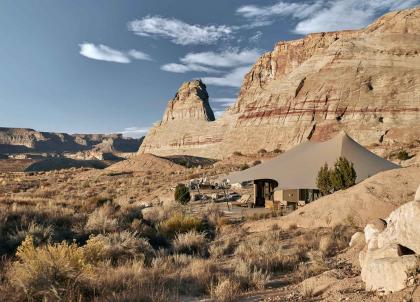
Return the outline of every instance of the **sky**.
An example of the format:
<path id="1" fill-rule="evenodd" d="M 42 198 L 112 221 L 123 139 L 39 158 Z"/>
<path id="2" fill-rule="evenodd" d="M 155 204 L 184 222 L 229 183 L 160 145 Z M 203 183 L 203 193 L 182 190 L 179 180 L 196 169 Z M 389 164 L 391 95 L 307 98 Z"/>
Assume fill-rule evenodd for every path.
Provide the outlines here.
<path id="1" fill-rule="evenodd" d="M 386 12 L 420 5 L 420 0 L 314 0 L 308 1 L 290 0 L 214 0 L 210 1 L 184 0 L 0 0 L 0 28 L 2 33 L 0 43 L 0 127 L 22 127 L 45 131 L 76 133 L 122 133 L 127 136 L 136 137 L 144 135 L 155 122 L 160 120 L 168 102 L 184 81 L 201 78 L 207 86 L 211 104 L 216 116 L 220 116 L 224 109 L 235 101 L 244 76 L 250 69 L 260 55 L 271 50 L 278 41 L 296 39 L 313 32 L 353 29 L 364 27 Z"/>

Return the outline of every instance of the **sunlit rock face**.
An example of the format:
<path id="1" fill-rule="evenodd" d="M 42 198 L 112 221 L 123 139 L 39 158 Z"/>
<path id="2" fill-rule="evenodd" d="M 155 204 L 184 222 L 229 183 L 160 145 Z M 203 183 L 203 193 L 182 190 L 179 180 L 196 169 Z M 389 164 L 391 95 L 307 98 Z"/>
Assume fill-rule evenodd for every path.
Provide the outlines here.
<path id="1" fill-rule="evenodd" d="M 269 150 L 279 148 L 285 150 L 307 139 L 318 140 L 329 139 L 342 129 L 365 146 L 409 143 L 420 137 L 420 51 L 420 8 L 388 13 L 366 28 L 361 30 L 311 34 L 299 40 L 278 43 L 271 52 L 264 54 L 245 77 L 237 101 L 216 122 L 208 104 L 208 96 L 204 85 L 198 81 L 184 83 L 175 98 L 169 102 L 163 120 L 150 131 L 140 151 L 164 155 L 175 154 L 185 154 L 221 158 L 228 156 L 233 152 L 253 153 L 262 148 Z"/>

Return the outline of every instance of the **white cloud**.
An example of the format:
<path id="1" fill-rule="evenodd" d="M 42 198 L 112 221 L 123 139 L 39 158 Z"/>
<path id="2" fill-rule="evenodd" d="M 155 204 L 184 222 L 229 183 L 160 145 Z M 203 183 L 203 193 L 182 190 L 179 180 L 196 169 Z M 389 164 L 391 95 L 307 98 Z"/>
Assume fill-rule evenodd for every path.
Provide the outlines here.
<path id="1" fill-rule="evenodd" d="M 230 72 L 220 77 L 206 77 L 202 78 L 203 82 L 207 85 L 223 86 L 234 87 L 240 87 L 242 84 L 244 77 L 249 71 L 251 67 L 252 66 L 246 66 L 244 67 L 239 67 L 234 69 Z"/>
<path id="2" fill-rule="evenodd" d="M 151 59 L 151 57 L 147 54 L 143 52 L 136 50 L 133 49 L 128 52 L 129 55 L 135 59 L 140 60 L 146 60 L 150 61 Z"/>
<path id="3" fill-rule="evenodd" d="M 83 43 L 79 44 L 80 48 L 80 54 L 86 57 L 91 59 L 111 62 L 122 63 L 130 63 L 132 58 L 140 60 L 151 60 L 150 56 L 144 53 L 137 50 L 131 50 L 127 52 L 117 50 L 102 44 L 97 45 L 90 43 Z"/>
<path id="4" fill-rule="evenodd" d="M 177 19 L 171 18 L 171 19 L 158 16 L 148 16 L 138 20 L 134 20 L 128 24 L 129 29 L 139 36 L 149 36 L 169 38 L 173 43 L 181 45 L 202 44 L 213 44 L 222 39 L 226 39 L 232 34 L 233 30 L 231 27 L 223 25 L 215 26 L 217 25 L 192 25 Z"/>
<path id="5" fill-rule="evenodd" d="M 214 103 L 219 106 L 224 107 L 228 107 L 235 103 L 236 102 L 236 98 L 211 98 L 210 101 L 210 103 Z"/>
<path id="6" fill-rule="evenodd" d="M 119 133 L 122 133 L 124 137 L 129 137 L 138 138 L 143 136 L 148 132 L 150 128 L 148 127 L 129 127 L 125 129 Z"/>
<path id="7" fill-rule="evenodd" d="M 346 29 L 357 29 L 362 28 L 374 21 L 377 16 L 389 11 L 406 8 L 413 6 L 420 3 L 420 0 L 373 0 L 369 1 L 349 0 L 339 0 L 341 1 L 327 2 L 323 9 L 317 11 L 309 17 L 299 22 L 295 29 L 295 33 L 305 34 L 313 32 L 330 31 L 334 31 Z"/>
<path id="8" fill-rule="evenodd" d="M 356 29 L 364 27 L 373 21 L 377 16 L 389 11 L 413 7 L 420 4 L 420 0 L 371 0 L 367 1 L 353 0 L 338 0 L 334 1 L 328 0 L 318 0 L 305 3 L 301 1 L 290 2 L 280 1 L 273 5 L 269 6 L 248 5 L 237 8 L 237 13 L 250 20 L 255 27 L 268 25 L 273 23 L 276 17 L 291 17 L 299 21 L 293 31 L 300 34 L 305 34 L 313 32 L 333 31 L 347 29 Z"/>
<path id="9" fill-rule="evenodd" d="M 250 19 L 255 18 L 260 22 L 265 20 L 268 22 L 268 17 L 279 16 L 286 16 L 307 17 L 315 10 L 320 6 L 320 1 L 315 2 L 311 4 L 299 2 L 300 3 L 286 2 L 281 1 L 273 5 L 268 6 L 246 5 L 238 8 L 236 13 Z"/>
<path id="10" fill-rule="evenodd" d="M 161 66 L 161 70 L 162 70 L 175 73 L 184 73 L 192 71 L 200 72 L 215 73 L 221 72 L 215 69 L 195 64 L 191 64 L 187 65 L 175 63 L 170 63 Z"/>
<path id="11" fill-rule="evenodd" d="M 213 112 L 215 116 L 216 119 L 222 116 L 225 111 L 223 110 L 214 110 Z"/>
<path id="12" fill-rule="evenodd" d="M 194 64 L 210 66 L 219 67 L 235 67 L 252 63 L 254 63 L 261 54 L 261 50 L 255 49 L 250 49 L 240 50 L 236 48 L 217 53 L 212 51 L 207 52 L 193 53 L 189 53 L 179 60 L 186 65 Z"/>
<path id="13" fill-rule="evenodd" d="M 180 60 L 182 64 L 178 63 L 171 63 L 161 66 L 161 69 L 165 71 L 177 73 L 184 73 L 193 71 L 197 72 L 216 73 L 222 73 L 222 71 L 212 67 L 221 68 L 236 68 L 241 66 L 248 65 L 255 62 L 262 52 L 261 50 L 255 49 L 240 50 L 235 48 L 219 52 L 215 52 L 211 51 L 207 52 L 189 53 L 182 58 Z"/>
<path id="14" fill-rule="evenodd" d="M 93 44 L 89 43 L 83 43 L 79 45 L 80 47 L 80 54 L 88 58 L 92 59 L 112 62 L 121 63 L 130 63 L 130 58 L 126 54 L 122 52 L 101 44 L 97 46 Z"/>

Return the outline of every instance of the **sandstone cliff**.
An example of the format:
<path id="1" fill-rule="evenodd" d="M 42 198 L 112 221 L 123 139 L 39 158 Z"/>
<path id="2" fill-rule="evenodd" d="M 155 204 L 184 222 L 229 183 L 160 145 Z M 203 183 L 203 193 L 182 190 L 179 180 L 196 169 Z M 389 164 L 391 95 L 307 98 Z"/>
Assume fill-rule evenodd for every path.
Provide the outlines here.
<path id="1" fill-rule="evenodd" d="M 49 153 L 64 152 L 75 152 L 87 150 L 92 150 L 104 152 L 110 152 L 114 151 L 125 152 L 135 152 L 140 146 L 142 139 L 123 138 L 121 134 L 112 134 L 108 135 L 100 134 L 77 134 L 71 135 L 64 133 L 39 132 L 32 129 L 18 128 L 0 128 L 0 153 L 6 153 L 10 154 L 19 153 L 27 153 L 32 152 L 36 153 L 43 152 Z"/>
<path id="2" fill-rule="evenodd" d="M 175 101 L 171 100 L 162 122 L 154 127 L 147 136 L 139 152 L 148 152 L 160 155 L 181 154 L 196 155 L 217 158 L 225 157 L 236 151 L 252 153 L 262 148 L 272 150 L 276 148 L 287 149 L 307 139 L 325 140 L 331 137 L 342 128 L 359 142 L 365 145 L 386 145 L 412 142 L 420 136 L 420 8 L 388 13 L 366 28 L 361 30 L 311 34 L 299 40 L 278 43 L 272 52 L 264 54 L 246 76 L 236 102 L 221 118 L 215 121 L 197 113 L 196 104 L 189 109 L 184 107 L 193 102 L 186 102 L 178 109 L 173 104 L 177 102 L 181 103 L 188 94 L 190 84 L 184 84 Z M 168 126 L 168 117 L 179 117 L 188 116 L 188 122 L 182 119 Z"/>

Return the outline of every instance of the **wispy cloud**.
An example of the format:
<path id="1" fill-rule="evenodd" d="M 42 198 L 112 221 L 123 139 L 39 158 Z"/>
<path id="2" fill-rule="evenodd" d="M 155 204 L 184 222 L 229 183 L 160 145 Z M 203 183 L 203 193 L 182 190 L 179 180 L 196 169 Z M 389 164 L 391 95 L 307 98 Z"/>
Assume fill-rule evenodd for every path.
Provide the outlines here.
<path id="1" fill-rule="evenodd" d="M 80 48 L 80 53 L 81 55 L 91 59 L 111 62 L 120 63 L 130 63 L 131 59 L 144 60 L 152 60 L 148 54 L 141 52 L 137 50 L 131 50 L 127 52 L 117 50 L 102 44 L 97 45 L 90 43 L 83 43 L 79 44 Z"/>
<path id="2" fill-rule="evenodd" d="M 218 106 L 223 107 L 228 107 L 235 103 L 236 102 L 236 98 L 211 98 L 210 101 L 210 103 L 214 103 Z"/>
<path id="3" fill-rule="evenodd" d="M 249 72 L 251 66 L 246 66 L 242 67 L 239 67 L 234 69 L 228 73 L 220 77 L 203 77 L 202 79 L 205 84 L 218 86 L 239 87 L 241 86 L 245 75 Z"/>
<path id="4" fill-rule="evenodd" d="M 199 65 L 195 64 L 191 64 L 187 65 L 176 63 L 168 63 L 170 64 L 165 64 L 161 66 L 161 70 L 168 71 L 166 72 L 180 73 L 184 73 L 194 71 L 199 72 L 214 73 L 218 73 L 221 71 L 212 68 Z"/>
<path id="5" fill-rule="evenodd" d="M 169 72 L 184 73 L 193 71 L 211 73 L 223 73 L 222 69 L 229 68 L 229 69 L 251 64 L 255 62 L 262 52 L 260 49 L 249 49 L 241 50 L 234 48 L 220 52 L 215 52 L 211 51 L 207 52 L 189 53 L 180 59 L 181 64 L 179 63 L 172 63 L 161 66 L 161 69 Z"/>
<path id="6" fill-rule="evenodd" d="M 131 31 L 140 36 L 160 37 L 169 38 L 174 44 L 184 45 L 213 44 L 222 39 L 226 39 L 232 34 L 233 30 L 231 27 L 223 25 L 207 25 L 189 24 L 174 18 L 166 18 L 158 16 L 148 16 L 141 19 L 129 22 L 128 26 Z"/>
<path id="7" fill-rule="evenodd" d="M 128 55 L 135 59 L 140 60 L 152 60 L 150 56 L 147 54 L 143 52 L 136 50 L 133 49 L 128 52 Z"/>
<path id="8" fill-rule="evenodd" d="M 323 7 L 323 9 L 318 10 L 309 17 L 299 22 L 295 29 L 296 33 L 304 34 L 313 32 L 332 31 L 347 29 L 355 29 L 362 28 L 373 22 L 375 18 L 379 15 L 389 11 L 411 7 L 420 4 L 420 1 L 416 0 L 377 0 L 369 1 L 347 0 L 339 0 L 341 1 L 328 2 Z"/>
<path id="9" fill-rule="evenodd" d="M 278 17 L 291 17 L 298 20 L 294 32 L 301 34 L 305 34 L 313 32 L 333 31 L 347 29 L 354 29 L 361 28 L 369 24 L 379 15 L 389 11 L 413 7 L 420 4 L 420 0 L 372 0 L 368 1 L 352 0 L 339 0 L 335 1 L 325 0 L 307 1 L 306 3 L 302 1 L 289 2 L 281 1 L 269 6 L 249 5 L 242 6 L 237 9 L 237 13 L 251 21 L 254 26 L 264 26 L 272 24 Z"/>
<path id="10" fill-rule="evenodd" d="M 261 31 L 257 31 L 255 34 L 248 39 L 249 42 L 255 44 L 259 42 L 263 34 Z"/>
<path id="11" fill-rule="evenodd" d="M 129 127 L 120 132 L 121 133 L 126 137 L 138 138 L 143 136 L 149 131 L 149 127 Z"/>

